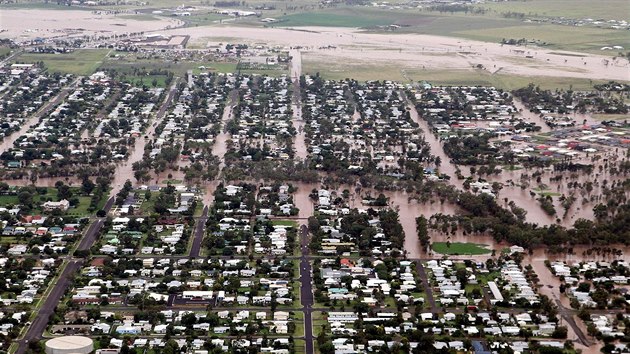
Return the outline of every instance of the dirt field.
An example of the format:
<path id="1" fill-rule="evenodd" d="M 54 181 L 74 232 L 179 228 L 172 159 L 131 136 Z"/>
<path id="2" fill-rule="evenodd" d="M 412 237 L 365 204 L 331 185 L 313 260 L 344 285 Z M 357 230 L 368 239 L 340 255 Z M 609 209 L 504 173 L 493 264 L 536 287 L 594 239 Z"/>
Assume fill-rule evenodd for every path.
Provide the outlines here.
<path id="1" fill-rule="evenodd" d="M 24 9 L 3 9 L 0 13 L 0 38 L 10 38 L 19 42 L 31 40 L 37 38 L 46 38 L 73 35 L 92 35 L 96 34 L 109 35 L 145 31 L 152 31 L 175 27 L 182 23 L 178 20 L 161 18 L 151 21 L 146 21 L 130 18 L 128 14 L 115 15 L 111 14 L 98 14 L 91 11 L 81 10 L 62 10 Z"/>
<path id="2" fill-rule="evenodd" d="M 533 47 L 519 47 L 439 36 L 411 34 L 382 34 L 366 33 L 355 29 L 341 28 L 301 27 L 300 30 L 288 28 L 213 27 L 211 28 L 196 28 L 176 29 L 167 32 L 174 34 L 189 34 L 193 42 L 209 42 L 214 37 L 226 37 L 241 38 L 243 43 L 264 43 L 289 47 L 301 46 L 305 62 L 313 61 L 376 66 L 436 70 L 472 70 L 475 66 L 492 74 L 547 77 L 562 77 L 583 78 L 597 80 L 630 80 L 630 68 L 628 60 L 619 58 L 613 61 L 608 57 L 592 54 L 580 54 Z M 604 63 L 609 58 L 608 66 Z M 305 73 L 310 69 L 306 66 Z"/>

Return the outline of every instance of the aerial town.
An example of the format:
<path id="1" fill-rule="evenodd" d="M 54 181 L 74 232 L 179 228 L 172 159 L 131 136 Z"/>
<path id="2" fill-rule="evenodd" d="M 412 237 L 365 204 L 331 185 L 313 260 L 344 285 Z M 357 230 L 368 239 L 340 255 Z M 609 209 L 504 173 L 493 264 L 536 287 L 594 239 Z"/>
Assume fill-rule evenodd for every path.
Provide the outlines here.
<path id="1" fill-rule="evenodd" d="M 333 0 L 210 1 L 0 0 L 0 353 L 19 354 L 425 354 L 600 354 L 630 354 L 630 4 L 625 0 L 458 0 L 337 1 Z"/>

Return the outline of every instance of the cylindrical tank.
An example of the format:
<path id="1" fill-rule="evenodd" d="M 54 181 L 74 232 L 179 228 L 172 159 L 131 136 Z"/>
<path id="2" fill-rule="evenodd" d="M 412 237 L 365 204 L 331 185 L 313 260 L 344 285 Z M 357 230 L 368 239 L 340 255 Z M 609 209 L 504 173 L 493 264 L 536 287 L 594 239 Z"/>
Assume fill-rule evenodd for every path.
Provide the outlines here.
<path id="1" fill-rule="evenodd" d="M 91 338 L 80 336 L 62 336 L 64 337 L 59 337 L 48 340 L 45 345 L 45 350 L 46 354 L 88 354 L 93 351 L 93 342 Z"/>

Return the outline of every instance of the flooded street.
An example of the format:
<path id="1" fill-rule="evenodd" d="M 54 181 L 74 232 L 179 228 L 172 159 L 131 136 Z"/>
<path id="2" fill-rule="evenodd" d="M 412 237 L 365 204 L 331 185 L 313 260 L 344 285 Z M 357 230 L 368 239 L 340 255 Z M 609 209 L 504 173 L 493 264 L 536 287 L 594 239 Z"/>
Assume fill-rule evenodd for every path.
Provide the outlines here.
<path id="1" fill-rule="evenodd" d="M 502 206 L 508 207 L 503 198 L 508 198 L 508 202 L 512 200 L 516 202 L 518 206 L 526 210 L 528 215 L 526 217 L 528 222 L 537 223 L 541 225 L 548 225 L 554 222 L 555 218 L 549 216 L 543 211 L 538 202 L 529 193 L 529 189 L 522 190 L 518 187 L 510 185 L 504 182 L 511 179 L 518 181 L 517 177 L 513 171 L 503 171 L 499 176 L 485 176 L 491 182 L 498 181 L 504 185 L 499 194 L 497 199 Z M 409 102 L 407 104 L 412 120 L 418 124 L 424 133 L 424 138 L 431 150 L 432 155 L 440 158 L 440 165 L 436 167 L 440 173 L 448 175 L 451 179 L 447 182 L 453 185 L 460 190 L 464 190 L 463 180 L 457 179 L 457 174 L 458 166 L 454 164 L 444 151 L 442 144 L 437 136 L 433 134 L 428 122 L 420 117 L 414 105 Z M 462 166 L 462 174 L 467 175 L 467 170 L 468 166 Z"/>
<path id="2" fill-rule="evenodd" d="M 228 142 L 231 138 L 229 132 L 226 131 L 226 123 L 232 119 L 232 113 L 235 105 L 237 104 L 235 99 L 236 93 L 232 92 L 229 100 L 226 104 L 224 110 L 222 114 L 221 123 L 221 132 L 218 134 L 212 147 L 212 154 L 219 157 L 220 161 L 220 165 L 219 169 L 222 170 L 225 165 L 225 155 L 228 150 Z"/>
<path id="3" fill-rule="evenodd" d="M 526 121 L 531 122 L 540 127 L 541 127 L 540 133 L 546 133 L 551 132 L 551 129 L 539 114 L 530 111 L 519 98 L 512 96 L 513 100 L 513 104 L 516 108 L 520 114 Z"/>
<path id="4" fill-rule="evenodd" d="M 115 196 L 127 180 L 134 181 L 133 163 L 142 159 L 144 154 L 145 147 L 149 139 L 155 138 L 155 129 L 165 117 L 167 109 L 174 97 L 177 91 L 177 86 L 179 82 L 179 78 L 175 78 L 173 83 L 169 90 L 156 115 L 155 118 L 149 121 L 149 126 L 142 136 L 136 138 L 136 140 L 129 156 L 125 161 L 117 165 L 116 171 L 112 183 L 112 188 L 111 195 Z"/>
<path id="5" fill-rule="evenodd" d="M 399 219 L 405 233 L 405 242 L 404 247 L 408 257 L 413 259 L 424 258 L 428 258 L 427 250 L 422 249 L 417 237 L 416 218 L 422 215 L 428 219 L 434 214 L 440 213 L 447 215 L 453 215 L 458 211 L 454 205 L 438 202 L 422 204 L 415 200 L 409 200 L 407 193 L 401 192 L 384 192 L 385 195 L 390 198 L 390 203 L 399 213 Z M 466 242 L 478 242 L 470 237 Z M 432 238 L 432 242 L 437 241 Z"/>
<path id="6" fill-rule="evenodd" d="M 300 82 L 301 70 L 302 66 L 301 61 L 301 54 L 299 50 L 293 49 L 289 51 L 291 58 L 291 78 L 293 86 L 292 107 L 293 115 L 292 120 L 292 124 L 295 129 L 297 134 L 294 140 L 295 158 L 302 160 L 306 160 L 308 153 L 305 138 L 305 134 L 303 129 L 304 123 L 302 116 L 301 91 Z"/>
<path id="7" fill-rule="evenodd" d="M 83 77 L 77 77 L 74 81 L 67 86 L 61 89 L 57 96 L 52 99 L 42 106 L 37 112 L 26 119 L 19 130 L 3 138 L 0 144 L 0 153 L 4 152 L 14 147 L 14 144 L 17 139 L 25 134 L 34 126 L 38 124 L 40 119 L 50 111 L 64 101 L 70 93 L 70 91 L 74 89 L 79 81 Z"/>
<path id="8" fill-rule="evenodd" d="M 457 167 L 446 154 L 438 137 L 436 136 L 426 120 L 420 117 L 414 105 L 407 99 L 407 107 L 409 110 L 411 118 L 414 122 L 418 124 L 423 133 L 423 136 L 430 148 L 432 155 L 440 158 L 440 165 L 435 167 L 439 173 L 444 174 L 450 177 L 450 183 L 457 187 L 458 189 L 463 190 L 463 180 L 459 180 L 456 175 Z"/>

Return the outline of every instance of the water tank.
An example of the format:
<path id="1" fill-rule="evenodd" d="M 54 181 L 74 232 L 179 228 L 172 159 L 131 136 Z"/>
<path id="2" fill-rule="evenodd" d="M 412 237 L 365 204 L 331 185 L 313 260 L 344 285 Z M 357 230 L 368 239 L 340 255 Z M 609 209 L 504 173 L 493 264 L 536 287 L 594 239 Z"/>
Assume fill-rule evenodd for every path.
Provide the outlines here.
<path id="1" fill-rule="evenodd" d="M 46 354 L 88 354 L 93 351 L 93 342 L 90 338 L 82 336 L 62 336 L 64 337 L 59 337 L 48 340 L 45 345 L 45 350 Z"/>

